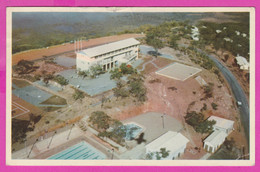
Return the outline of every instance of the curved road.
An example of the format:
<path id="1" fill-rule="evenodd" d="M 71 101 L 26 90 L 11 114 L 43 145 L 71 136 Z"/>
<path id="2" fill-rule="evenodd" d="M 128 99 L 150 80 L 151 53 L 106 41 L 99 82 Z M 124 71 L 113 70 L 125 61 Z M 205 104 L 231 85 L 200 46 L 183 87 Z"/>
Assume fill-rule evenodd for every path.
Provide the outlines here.
<path id="1" fill-rule="evenodd" d="M 197 49 L 197 51 L 209 57 L 216 65 L 220 70 L 226 79 L 230 86 L 234 96 L 236 100 L 242 102 L 242 105 L 239 107 L 241 119 L 241 122 L 244 127 L 245 133 L 247 140 L 248 144 L 249 142 L 249 118 L 250 120 L 249 105 L 246 96 L 243 90 L 233 74 L 231 73 L 229 69 L 228 69 L 217 59 L 214 56 L 207 54 L 201 50 L 199 49 Z"/>

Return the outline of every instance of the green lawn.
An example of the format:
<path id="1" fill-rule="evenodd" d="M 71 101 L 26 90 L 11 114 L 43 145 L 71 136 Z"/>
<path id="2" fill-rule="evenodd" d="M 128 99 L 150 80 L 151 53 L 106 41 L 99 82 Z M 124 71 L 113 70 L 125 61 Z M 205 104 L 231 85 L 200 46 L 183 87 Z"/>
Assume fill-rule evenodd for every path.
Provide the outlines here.
<path id="1" fill-rule="evenodd" d="M 51 97 L 43 102 L 41 102 L 41 104 L 48 105 L 67 105 L 67 103 L 65 99 L 58 96 L 55 96 L 55 95 Z"/>
<path id="2" fill-rule="evenodd" d="M 21 88 L 31 85 L 29 82 L 21 80 L 13 79 L 12 78 L 12 83 L 14 83 L 17 87 Z"/>

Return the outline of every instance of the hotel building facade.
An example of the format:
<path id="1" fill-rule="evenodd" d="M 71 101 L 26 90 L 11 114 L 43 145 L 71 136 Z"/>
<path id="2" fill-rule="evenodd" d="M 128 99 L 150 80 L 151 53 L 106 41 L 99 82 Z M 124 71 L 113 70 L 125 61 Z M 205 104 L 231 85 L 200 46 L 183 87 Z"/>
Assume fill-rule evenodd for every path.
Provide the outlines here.
<path id="1" fill-rule="evenodd" d="M 117 67 L 121 64 L 124 63 L 128 63 L 132 61 L 133 60 L 138 59 L 139 48 L 140 42 L 133 38 L 123 40 L 119 41 L 97 46 L 76 52 L 76 56 L 77 58 L 76 62 L 77 70 L 81 71 L 85 71 L 89 70 L 91 66 L 93 66 L 100 65 L 104 71 L 107 71 Z"/>

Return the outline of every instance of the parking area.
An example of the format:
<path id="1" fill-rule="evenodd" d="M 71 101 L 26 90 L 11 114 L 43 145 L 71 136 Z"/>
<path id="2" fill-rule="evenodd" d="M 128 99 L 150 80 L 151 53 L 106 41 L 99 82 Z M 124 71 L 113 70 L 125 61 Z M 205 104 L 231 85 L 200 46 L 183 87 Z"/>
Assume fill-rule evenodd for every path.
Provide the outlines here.
<path id="1" fill-rule="evenodd" d="M 160 75 L 177 80 L 179 80 L 184 81 L 193 76 L 201 71 L 201 69 L 193 67 L 179 63 L 174 63 L 170 65 L 169 65 L 164 68 L 157 71 L 156 74 Z"/>
<path id="2" fill-rule="evenodd" d="M 54 62 L 55 62 L 59 65 L 66 67 L 71 67 L 76 65 L 76 60 L 75 58 L 71 58 L 66 56 L 57 56 L 56 58 L 55 56 Z"/>
<path id="3" fill-rule="evenodd" d="M 115 81 L 110 79 L 110 74 L 108 73 L 103 74 L 98 76 L 98 77 L 93 79 L 85 78 L 78 76 L 75 69 L 68 69 L 70 70 L 66 70 L 59 73 L 59 75 L 61 75 L 67 79 L 69 80 L 69 84 L 70 84 L 91 96 L 97 95 L 104 92 L 112 89 L 116 87 L 116 85 Z"/>

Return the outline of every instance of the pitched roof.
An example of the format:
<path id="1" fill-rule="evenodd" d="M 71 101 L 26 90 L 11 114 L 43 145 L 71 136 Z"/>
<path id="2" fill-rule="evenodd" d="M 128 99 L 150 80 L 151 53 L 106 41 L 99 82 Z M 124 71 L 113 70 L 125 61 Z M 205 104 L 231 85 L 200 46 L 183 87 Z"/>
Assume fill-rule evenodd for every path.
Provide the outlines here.
<path id="1" fill-rule="evenodd" d="M 159 149 L 162 148 L 166 148 L 166 150 L 170 150 L 171 152 L 175 152 L 179 150 L 182 147 L 186 145 L 189 141 L 186 137 L 179 133 L 171 131 L 168 131 L 168 132 L 158 138 L 145 146 L 148 150 L 153 152 L 161 150 Z"/>
<path id="2" fill-rule="evenodd" d="M 214 132 L 207 137 L 204 141 L 204 142 L 208 142 L 209 143 L 213 146 L 215 147 L 222 144 L 225 139 L 227 136 L 228 135 L 224 132 L 219 130 L 215 130 Z"/>
<path id="3" fill-rule="evenodd" d="M 130 39 L 126 39 L 119 41 L 110 43 L 98 46 L 91 48 L 86 49 L 79 52 L 80 53 L 86 55 L 90 57 L 92 57 L 100 55 L 113 51 L 127 47 L 140 44 L 140 42 L 133 38 L 128 38 Z"/>
<path id="4" fill-rule="evenodd" d="M 215 116 L 211 116 L 208 118 L 208 120 L 212 121 L 210 120 L 215 120 L 216 122 L 216 124 L 214 126 L 226 129 L 231 128 L 232 128 L 232 127 L 234 123 L 235 122 L 227 119 L 226 119 Z"/>

